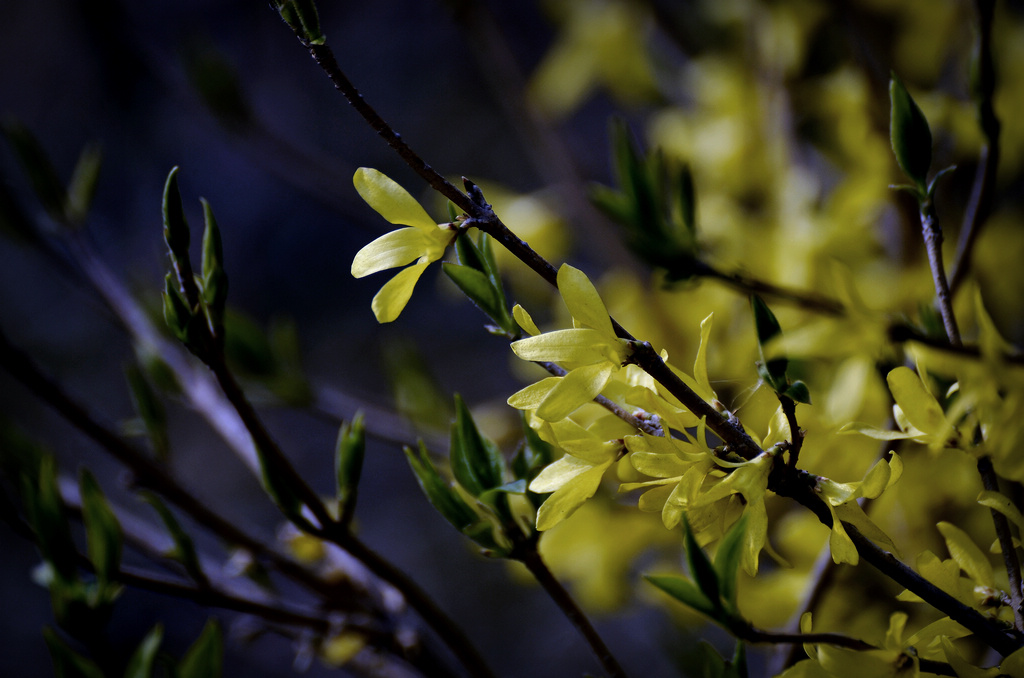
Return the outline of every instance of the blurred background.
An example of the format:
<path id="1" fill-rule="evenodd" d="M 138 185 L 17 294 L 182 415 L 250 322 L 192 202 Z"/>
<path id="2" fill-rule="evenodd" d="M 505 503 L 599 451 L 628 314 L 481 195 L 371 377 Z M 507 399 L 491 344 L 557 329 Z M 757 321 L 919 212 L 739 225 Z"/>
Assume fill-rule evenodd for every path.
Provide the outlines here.
<path id="1" fill-rule="evenodd" d="M 524 378 L 503 342 L 483 332 L 481 315 L 432 267 L 398 321 L 378 326 L 368 306 L 386 274 L 355 281 L 348 272 L 356 250 L 392 228 L 361 201 L 351 185 L 356 167 L 376 167 L 409 189 L 439 221 L 447 220 L 443 206 L 354 113 L 267 3 L 224 0 L 130 3 L 111 0 L 5 2 L 0 31 L 0 116 L 28 126 L 66 180 L 84 144 L 99 143 L 104 165 L 86 233 L 103 259 L 148 308 L 157 309 L 167 265 L 160 210 L 164 181 L 174 165 L 194 235 L 203 223 L 199 197 L 210 201 L 223 233 L 231 306 L 258 330 L 297 338 L 302 371 L 327 414 L 350 417 L 360 403 L 374 412 L 357 522 L 366 542 L 416 579 L 463 626 L 502 676 L 560 676 L 598 670 L 584 645 L 546 597 L 503 563 L 484 561 L 428 506 L 405 463 L 401 444 L 443 436 L 450 394 L 460 392 L 496 438 L 506 440 L 516 422 L 502 405 Z M 772 211 L 766 176 L 782 165 L 759 147 L 782 119 L 793 138 L 785 165 L 802 170 L 805 208 L 818 211 L 825 197 L 850 174 L 871 179 L 845 206 L 874 205 L 851 220 L 898 261 L 920 257 L 897 202 L 882 196 L 897 178 L 887 146 L 888 70 L 898 68 L 934 123 L 938 165 L 958 162 L 948 193 L 962 204 L 973 177 L 980 139 L 970 106 L 965 59 L 972 41 L 970 3 L 857 1 L 515 2 L 388 0 L 362 3 L 320 2 L 321 23 L 343 71 L 413 148 L 441 173 L 478 181 L 510 226 L 554 262 L 569 261 L 598 277 L 615 275 L 653 285 L 648 271 L 623 248 L 615 228 L 585 201 L 589 182 L 611 183 L 607 132 L 611 115 L 624 116 L 641 141 L 692 163 L 716 255 L 756 272 L 814 287 L 814 272 L 781 271 L 745 258 L 759 246 L 714 239 L 729 219 L 753 222 Z M 135 417 L 122 369 L 131 358 L 131 344 L 81 280 L 33 248 L 0 243 L 0 325 L 105 421 L 119 424 Z M 170 402 L 174 468 L 215 508 L 269 539 L 278 531 L 277 513 L 250 474 L 187 407 Z M 48 596 L 29 576 L 38 559 L 31 545 L 0 524 L 1 676 L 45 675 L 51 669 L 40 629 L 51 621 Z M 621 609 L 626 590 L 585 597 L 610 645 L 637 675 L 672 675 L 686 636 L 664 609 L 636 601 Z M 329 493 L 336 423 L 323 413 L 281 404 L 290 391 L 250 380 L 253 396 L 285 450 L 318 491 Z M 1004 275 L 987 286 L 1009 300 L 999 321 L 1009 338 L 1021 340 L 1019 206 L 1022 134 L 1020 121 L 1005 120 L 998 228 L 1012 235 L 994 255 Z M 119 469 L 5 373 L 0 373 L 1 415 L 52 448 L 67 471 L 88 464 L 114 493 Z M 168 650 L 178 655 L 200 631 L 207 611 L 177 601 L 129 591 L 111 621 L 111 634 L 130 649 L 158 619 L 166 626 Z M 1024 57 L 1019 3 L 999 3 L 998 50 L 1003 110 L 1017 110 Z M 228 642 L 225 675 L 288 676 L 295 656 L 289 641 L 271 636 L 254 643 Z M 9 148 L 0 149 L 0 177 L 24 208 L 45 221 Z M 510 269 L 512 293 L 542 321 L 555 313 L 543 286 Z M 645 557 L 612 565 L 578 546 L 580 560 L 621 576 L 631 591 Z M 662 339 L 692 353 L 695 326 Z M 856 256 L 837 238 L 821 256 Z M 673 558 L 672 537 L 657 537 L 658 558 Z M 245 627 L 234 615 L 216 612 L 241 634 Z M 802 236 L 791 230 L 777 238 L 782 248 Z M 622 293 L 623 315 L 641 311 Z M 417 418 L 419 430 L 398 417 L 399 409 Z M 726 380 L 747 368 L 722 365 Z"/>

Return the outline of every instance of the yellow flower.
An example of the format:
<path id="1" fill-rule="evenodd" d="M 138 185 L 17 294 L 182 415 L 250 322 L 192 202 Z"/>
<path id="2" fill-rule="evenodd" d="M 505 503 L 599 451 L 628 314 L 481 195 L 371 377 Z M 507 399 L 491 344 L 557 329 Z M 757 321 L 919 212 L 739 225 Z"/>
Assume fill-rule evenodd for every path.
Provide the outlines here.
<path id="1" fill-rule="evenodd" d="M 623 437 L 633 431 L 629 426 L 613 415 L 606 415 L 599 418 L 586 428 L 568 419 L 552 423 L 536 420 L 538 433 L 545 441 L 565 451 L 563 457 L 544 468 L 530 484 L 529 489 L 536 493 L 552 493 L 539 508 L 536 523 L 537 529 L 543 531 L 556 525 L 568 517 L 596 492 L 605 472 L 622 456 L 625 447 Z"/>
<path id="2" fill-rule="evenodd" d="M 532 361 L 545 361 L 570 364 L 573 368 L 563 377 L 552 377 L 544 379 L 521 390 L 508 399 L 508 404 L 517 409 L 534 411 L 538 418 L 551 422 L 562 420 L 582 405 L 594 399 L 606 385 L 614 372 L 620 368 L 628 356 L 627 342 L 616 335 L 606 308 L 592 283 L 583 272 L 564 264 L 557 274 L 558 291 L 574 320 L 574 328 L 554 331 L 513 342 L 511 346 L 517 357 Z"/>
<path id="3" fill-rule="evenodd" d="M 854 483 L 838 483 L 822 476 L 817 482 L 816 491 L 824 500 L 832 516 L 833 524 L 829 542 L 833 560 L 837 563 L 847 563 L 855 565 L 859 562 L 859 555 L 855 546 L 843 527 L 843 521 L 852 524 L 866 537 L 880 543 L 889 550 L 895 551 L 896 549 L 889 537 L 869 519 L 856 500 L 861 497 L 871 499 L 878 497 L 885 490 L 897 481 L 902 474 L 903 464 L 899 456 L 893 453 L 887 464 L 881 459 L 866 473 L 862 481 Z"/>
<path id="4" fill-rule="evenodd" d="M 383 286 L 372 301 L 372 309 L 379 323 L 394 321 L 405 307 L 420 276 L 429 264 L 440 259 L 458 233 L 452 224 L 437 224 L 405 189 L 379 171 L 369 168 L 358 168 L 352 180 L 360 196 L 376 211 L 390 223 L 408 226 L 381 236 L 361 249 L 354 258 L 351 269 L 352 276 L 359 278 L 384 270 L 404 266 L 414 261 L 413 265 L 402 270 Z"/>

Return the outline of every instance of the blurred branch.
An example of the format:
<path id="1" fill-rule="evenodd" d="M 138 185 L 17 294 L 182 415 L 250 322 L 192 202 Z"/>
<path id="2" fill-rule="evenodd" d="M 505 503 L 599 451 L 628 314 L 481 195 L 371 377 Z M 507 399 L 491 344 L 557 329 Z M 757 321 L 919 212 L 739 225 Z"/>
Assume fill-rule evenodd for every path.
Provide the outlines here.
<path id="1" fill-rule="evenodd" d="M 982 226 L 992 211 L 995 185 L 1000 153 L 999 142 L 1001 125 L 994 108 L 995 72 L 992 54 L 991 37 L 995 0 L 975 0 L 974 5 L 978 21 L 974 91 L 979 122 L 985 141 L 982 147 L 970 198 L 964 216 L 957 245 L 957 251 L 950 282 L 950 290 L 955 293 L 963 282 L 971 266 L 971 253 Z"/>
<path id="2" fill-rule="evenodd" d="M 446 0 L 477 63 L 479 71 L 490 91 L 492 100 L 500 107 L 506 120 L 521 140 L 521 147 L 528 155 L 538 176 L 548 185 L 555 187 L 560 199 L 559 205 L 572 223 L 574 232 L 580 235 L 577 242 L 591 258 L 605 265 L 629 266 L 629 261 L 620 248 L 606 247 L 619 238 L 604 216 L 591 204 L 586 191 L 585 182 L 573 160 L 573 153 L 551 124 L 529 100 L 526 80 L 497 21 L 485 2 L 481 0 Z"/>

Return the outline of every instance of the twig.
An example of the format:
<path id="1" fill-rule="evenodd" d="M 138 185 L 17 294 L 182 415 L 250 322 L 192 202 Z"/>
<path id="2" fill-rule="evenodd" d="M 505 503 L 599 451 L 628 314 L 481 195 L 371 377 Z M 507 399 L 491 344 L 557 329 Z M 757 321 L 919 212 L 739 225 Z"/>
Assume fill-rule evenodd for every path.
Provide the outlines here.
<path id="1" fill-rule="evenodd" d="M 495 675 L 475 646 L 456 623 L 440 609 L 418 584 L 397 567 L 373 551 L 341 525 L 332 523 L 322 537 L 342 548 L 362 563 L 375 575 L 395 588 L 431 629 L 435 631 L 469 673 L 474 677 L 491 678 Z"/>
<path id="2" fill-rule="evenodd" d="M 1009 522 L 1004 514 L 994 509 L 990 509 L 995 528 L 1000 545 L 1009 582 L 1009 591 L 1017 630 L 1024 630 L 1024 597 L 1022 589 L 1021 567 Z M 979 458 L 977 466 L 986 490 L 999 493 L 998 477 L 994 470 L 991 458 L 987 455 Z"/>
<path id="3" fill-rule="evenodd" d="M 522 553 L 512 556 L 521 561 L 567 618 L 584 637 L 601 663 L 604 670 L 613 678 L 623 678 L 627 675 L 587 617 L 568 592 L 546 566 L 536 547 L 536 540 L 531 540 L 529 544 L 522 549 Z"/>
<path id="4" fill-rule="evenodd" d="M 961 228 L 950 284 L 951 291 L 955 293 L 965 279 L 971 265 L 971 254 L 981 228 L 992 210 L 995 184 L 1000 154 L 999 142 L 1001 125 L 994 108 L 995 73 L 991 45 L 991 37 L 995 0 L 975 0 L 974 4 L 978 20 L 977 69 L 977 89 L 976 93 L 979 123 L 986 142 L 982 147 L 972 190 Z"/>
<path id="5" fill-rule="evenodd" d="M 137 486 L 153 490 L 184 511 L 196 521 L 225 541 L 239 546 L 271 564 L 284 575 L 331 600 L 334 604 L 341 603 L 344 597 L 334 599 L 339 591 L 290 559 L 276 552 L 223 518 L 175 480 L 167 470 L 121 439 L 100 423 L 82 406 L 65 393 L 55 381 L 43 373 L 27 353 L 12 345 L 4 333 L 0 330 L 0 365 L 38 397 L 53 408 L 70 423 L 99 445 L 131 471 Z"/>
<path id="6" fill-rule="evenodd" d="M 845 306 L 839 301 L 828 296 L 809 291 L 790 288 L 753 278 L 741 273 L 724 273 L 709 265 L 702 263 L 698 274 L 713 279 L 718 280 L 746 294 L 755 294 L 771 297 L 794 304 L 801 308 L 832 316 L 843 316 L 846 312 Z"/>
<path id="7" fill-rule="evenodd" d="M 920 218 L 923 237 L 925 244 L 936 293 L 936 298 L 948 339 L 953 346 L 961 346 L 962 342 L 959 330 L 952 306 L 952 299 L 948 282 L 946 278 L 942 254 L 942 243 L 943 239 L 933 202 L 928 198 L 922 201 L 920 207 Z"/>

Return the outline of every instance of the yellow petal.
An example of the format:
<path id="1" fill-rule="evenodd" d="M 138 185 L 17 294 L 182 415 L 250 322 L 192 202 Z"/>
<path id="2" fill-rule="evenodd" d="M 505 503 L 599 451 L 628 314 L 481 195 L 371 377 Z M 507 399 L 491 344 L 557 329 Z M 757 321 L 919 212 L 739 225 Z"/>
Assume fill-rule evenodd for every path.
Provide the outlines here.
<path id="1" fill-rule="evenodd" d="M 429 261 L 412 265 L 401 271 L 383 286 L 372 301 L 371 307 L 379 323 L 386 323 L 395 320 L 407 304 L 410 298 L 416 283 L 427 266 Z"/>
<path id="2" fill-rule="evenodd" d="M 952 429 L 948 423 L 942 410 L 935 398 L 925 388 L 920 377 L 909 368 L 902 366 L 894 369 L 887 375 L 887 381 L 894 398 L 908 421 L 916 428 L 925 433 L 943 440 L 948 436 Z"/>
<path id="3" fill-rule="evenodd" d="M 995 588 L 995 582 L 991 562 L 966 532 L 950 523 L 943 521 L 936 525 L 943 536 L 951 556 L 972 581 L 977 585 Z"/>
<path id="4" fill-rule="evenodd" d="M 427 248 L 428 242 L 422 231 L 414 228 L 404 228 L 384 234 L 362 248 L 354 257 L 351 268 L 352 277 L 359 278 L 387 269 L 406 265 L 423 256 Z"/>
<path id="5" fill-rule="evenodd" d="M 603 464 L 592 466 L 583 462 L 578 462 L 578 470 L 555 491 L 540 507 L 537 514 L 537 529 L 542 531 L 549 529 L 568 517 L 588 499 L 593 496 L 599 486 L 605 470 L 613 463 L 609 461 Z M 532 487 L 540 479 L 539 475 L 531 485 L 531 490 L 538 491 Z"/>
<path id="6" fill-rule="evenodd" d="M 610 377 L 615 367 L 607 362 L 594 365 L 589 365 L 577 368 L 569 372 L 551 391 L 536 411 L 537 418 L 547 421 L 558 421 L 566 417 L 582 405 L 593 400 L 600 392 Z"/>
<path id="7" fill-rule="evenodd" d="M 700 342 L 694 366 L 694 378 L 700 388 L 695 391 L 705 400 L 711 400 L 716 398 L 716 394 L 710 385 L 707 369 L 707 351 L 714 313 L 707 316 L 701 323 Z"/>
<path id="8" fill-rule="evenodd" d="M 591 364 L 603 361 L 621 363 L 625 356 L 624 351 L 621 358 L 616 354 L 619 348 L 608 343 L 607 338 L 596 330 L 587 328 L 574 328 L 554 331 L 513 342 L 511 346 L 516 355 L 525 360 L 537 361 L 570 362 L 584 364 Z"/>
<path id="9" fill-rule="evenodd" d="M 830 505 L 826 504 L 828 506 L 833 518 L 833 525 L 829 540 L 830 551 L 834 562 L 838 564 L 847 563 L 854 565 L 858 564 L 859 560 L 859 554 L 854 544 L 846 532 L 841 521 L 838 517 L 834 508 Z"/>
<path id="10" fill-rule="evenodd" d="M 615 336 L 608 312 L 595 287 L 586 275 L 582 271 L 564 263 L 560 268 L 557 275 L 557 281 L 559 292 L 567 308 L 573 317 L 580 325 L 594 329 L 608 337 Z"/>
<path id="11" fill-rule="evenodd" d="M 533 410 L 541 405 L 550 392 L 561 379 L 558 377 L 547 377 L 522 389 L 508 398 L 507 402 L 511 407 L 522 410 Z"/>
<path id="12" fill-rule="evenodd" d="M 560 441 L 560 447 L 568 454 L 591 463 L 601 463 L 614 459 L 622 449 L 622 443 L 614 440 L 605 441 L 589 440 Z"/>
<path id="13" fill-rule="evenodd" d="M 530 315 L 521 305 L 517 304 L 513 308 L 513 316 L 518 325 L 528 334 L 532 336 L 540 335 L 540 331 Z"/>
<path id="14" fill-rule="evenodd" d="M 370 206 L 389 222 L 427 230 L 436 228 L 436 223 L 416 200 L 401 186 L 379 171 L 371 168 L 359 168 L 354 175 L 353 182 L 358 193 Z"/>

